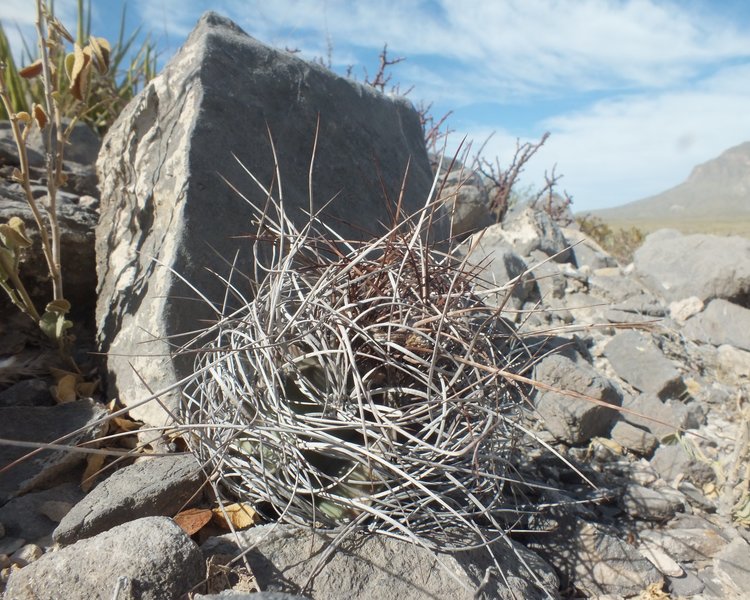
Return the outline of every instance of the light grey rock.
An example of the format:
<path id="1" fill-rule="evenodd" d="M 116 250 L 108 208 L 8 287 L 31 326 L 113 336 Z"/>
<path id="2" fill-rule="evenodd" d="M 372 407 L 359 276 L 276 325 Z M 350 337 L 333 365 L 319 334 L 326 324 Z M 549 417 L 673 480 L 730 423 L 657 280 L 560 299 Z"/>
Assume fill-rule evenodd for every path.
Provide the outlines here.
<path id="1" fill-rule="evenodd" d="M 204 578 L 205 564 L 198 546 L 169 518 L 149 517 L 121 525 L 109 531 L 54 552 L 49 552 L 33 563 L 12 573 L 8 581 L 5 597 L 17 600 L 56 600 L 63 598 L 72 600 L 111 599 L 121 577 L 122 583 L 118 600 L 178 600 Z"/>
<path id="2" fill-rule="evenodd" d="M 722 579 L 726 583 L 730 585 L 739 593 L 746 593 L 750 588 L 750 544 L 741 538 L 737 538 L 732 541 L 716 555 L 716 560 L 714 566 L 714 570 Z"/>
<path id="3" fill-rule="evenodd" d="M 155 457 L 140 461 L 116 471 L 97 486 L 63 518 L 53 535 L 54 541 L 62 545 L 70 544 L 80 539 L 96 535 L 117 525 L 143 517 L 160 516 L 173 516 L 195 497 L 205 478 L 196 459 L 190 454 Z"/>
<path id="4" fill-rule="evenodd" d="M 0 438 L 37 443 L 48 443 L 80 429 L 84 430 L 67 439 L 64 443 L 72 446 L 99 437 L 106 427 L 106 423 L 92 424 L 109 414 L 105 407 L 89 399 L 84 399 L 73 402 L 49 407 L 8 407 L 0 408 Z M 29 491 L 81 463 L 86 458 L 84 454 L 63 450 L 45 450 L 13 467 L 0 478 L 0 502 Z M 10 445 L 0 445 L 0 464 L 7 465 L 29 453 L 29 449 Z"/>
<path id="5" fill-rule="evenodd" d="M 503 222 L 500 234 L 504 240 L 522 256 L 529 256 L 534 250 L 540 250 L 548 256 L 554 256 L 554 260 L 561 263 L 566 262 L 570 259 L 569 245 L 560 228 L 546 212 L 530 207 L 528 207 L 516 213 L 509 214 Z"/>
<path id="6" fill-rule="evenodd" d="M 592 294 L 611 303 L 616 303 L 623 302 L 633 296 L 639 296 L 644 293 L 644 287 L 633 278 L 628 275 L 622 268 L 599 268 L 592 272 L 588 278 L 588 284 Z"/>
<path id="7" fill-rule="evenodd" d="M 737 299 L 750 297 L 750 240 L 740 237 L 724 237 L 702 234 L 687 235 L 672 232 L 664 235 L 650 234 L 634 255 L 635 273 L 649 289 L 669 302 L 680 300 L 694 296 L 705 302 L 716 298 Z"/>
<path id="8" fill-rule="evenodd" d="M 616 334 L 604 349 L 604 354 L 614 369 L 618 376 L 640 391 L 653 393 L 662 398 L 677 397 L 685 391 L 685 385 L 681 375 L 672 361 L 666 358 L 649 336 L 637 331 L 626 331 Z"/>
<path id="9" fill-rule="evenodd" d="M 662 400 L 653 393 L 644 393 L 633 397 L 627 396 L 623 402 L 623 407 L 629 410 L 623 413 L 623 419 L 629 423 L 646 430 L 653 434 L 659 440 L 676 432 L 680 429 L 686 429 L 698 425 L 686 404 L 676 400 Z"/>
<path id="10" fill-rule="evenodd" d="M 625 489 L 620 499 L 624 510 L 632 517 L 649 521 L 665 522 L 672 518 L 677 512 L 683 509 L 683 504 L 674 497 L 662 493 L 658 490 L 635 484 L 628 484 Z"/>
<path id="11" fill-rule="evenodd" d="M 709 561 L 728 545 L 728 541 L 716 527 L 704 520 L 694 516 L 690 522 L 686 523 L 687 527 L 671 524 L 663 529 L 645 529 L 638 534 L 640 538 L 648 540 L 664 549 L 673 559 L 681 563 L 700 562 Z"/>
<path id="12" fill-rule="evenodd" d="M 734 385 L 750 382 L 750 352 L 738 349 L 730 345 L 725 344 L 718 347 L 717 354 L 717 368 L 718 374 L 721 380 L 729 384 Z"/>
<path id="13" fill-rule="evenodd" d="M 750 350 L 750 309 L 732 303 L 722 299 L 717 299 L 709 302 L 704 311 L 688 320 L 683 327 L 683 334 L 690 339 L 719 346 L 726 344 L 745 350 Z"/>
<path id="14" fill-rule="evenodd" d="M 631 296 L 621 302 L 613 304 L 605 313 L 605 318 L 609 321 L 615 323 L 623 322 L 628 323 L 640 323 L 649 322 L 653 323 L 656 319 L 661 320 L 666 314 L 666 309 L 650 292 Z"/>
<path id="15" fill-rule="evenodd" d="M 241 593 L 229 591 L 225 591 L 217 594 L 203 595 L 196 595 L 194 600 L 310 600 L 309 596 L 304 596 L 296 594 L 291 594 L 280 592 L 268 592 L 268 591 L 253 593 Z"/>
<path id="16" fill-rule="evenodd" d="M 686 570 L 680 577 L 667 577 L 668 589 L 669 593 L 675 597 L 680 598 L 689 598 L 697 595 L 705 590 L 705 584 L 696 574 L 689 570 Z"/>
<path id="17" fill-rule="evenodd" d="M 547 390 L 536 393 L 535 404 L 537 411 L 544 421 L 545 428 L 557 438 L 571 444 L 587 443 L 593 437 L 605 434 L 609 429 L 617 414 L 616 410 L 585 399 L 569 396 L 564 392 L 572 392 L 619 407 L 622 402 L 622 397 L 616 387 L 583 359 L 575 360 L 561 354 L 551 354 L 536 365 L 534 373 L 535 379 L 560 391 Z"/>
<path id="18" fill-rule="evenodd" d="M 670 316 L 671 318 L 680 323 L 684 323 L 689 318 L 701 312 L 704 308 L 704 302 L 696 296 L 692 296 L 684 299 L 671 302 L 668 307 Z"/>
<path id="19" fill-rule="evenodd" d="M 566 240 L 571 247 L 570 251 L 574 265 L 578 267 L 588 267 L 593 270 L 601 268 L 613 267 L 617 267 L 617 263 L 616 259 L 603 250 L 599 244 L 589 236 L 579 230 L 568 227 L 563 227 L 562 232 Z"/>
<path id="20" fill-rule="evenodd" d="M 658 441 L 654 435 L 643 429 L 635 426 L 622 419 L 615 424 L 610 433 L 610 438 L 631 451 L 641 455 L 650 455 L 658 444 Z"/>
<path id="21" fill-rule="evenodd" d="M 700 485 L 714 480 L 715 476 L 710 466 L 697 461 L 690 457 L 680 443 L 670 445 L 661 445 L 655 452 L 650 461 L 651 465 L 667 483 L 673 483 L 678 476 Z"/>
<path id="22" fill-rule="evenodd" d="M 52 488 L 25 494 L 9 501 L 0 508 L 0 520 L 4 525 L 8 535 L 15 536 L 34 541 L 50 535 L 57 525 L 57 522 L 50 518 L 49 508 L 54 503 L 58 509 L 65 507 L 72 508 L 84 495 L 78 484 L 70 482 Z"/>
<path id="23" fill-rule="evenodd" d="M 192 373 L 193 356 L 171 356 L 174 344 L 188 341 L 175 337 L 203 327 L 216 316 L 170 268 L 181 275 L 209 299 L 221 305 L 226 286 L 210 269 L 227 276 L 237 251 L 236 270 L 252 277 L 256 262 L 247 235 L 255 233 L 253 204 L 263 209 L 268 195 L 256 185 L 234 156 L 265 186 L 282 187 L 286 213 L 300 226 L 306 223 L 311 190 L 315 211 L 336 197 L 320 216 L 346 237 L 368 238 L 383 231 L 382 223 L 390 223 L 409 163 L 401 209 L 412 214 L 426 203 L 433 180 L 417 112 L 407 100 L 389 97 L 286 52 L 274 50 L 249 37 L 234 23 L 211 12 L 204 14 L 185 43 L 165 67 L 121 113 L 104 140 L 98 162 L 102 194 L 101 217 L 97 232 L 98 288 L 97 325 L 103 352 L 108 352 L 109 392 L 130 406 L 148 394 L 140 376 L 156 391 Z M 157 426 L 170 419 L 155 402 L 131 410 L 131 415 Z M 320 125 L 310 191 L 310 167 L 318 117 Z M 238 275 L 232 282 L 250 297 L 252 286 Z M 437 215 L 437 239 L 447 235 L 447 220 Z M 269 130 L 274 141 L 281 182 L 276 180 Z M 162 398 L 168 407 L 175 408 L 178 396 L 177 391 Z M 239 189 L 249 201 L 245 200 L 222 179 Z"/>
<path id="24" fill-rule="evenodd" d="M 458 248 L 456 253 L 459 258 L 464 258 L 468 254 L 468 263 L 482 269 L 476 281 L 478 289 L 486 291 L 503 287 L 500 291 L 485 296 L 485 301 L 489 304 L 499 306 L 505 304 L 510 308 L 520 308 L 529 296 L 535 285 L 530 273 L 524 274 L 527 270 L 527 264 L 505 240 L 501 224 L 495 224 L 471 237 Z M 517 281 L 512 285 L 508 285 L 510 281 Z"/>
<path id="25" fill-rule="evenodd" d="M 626 542 L 613 536 L 599 526 L 579 520 L 571 520 L 552 532 L 543 534 L 535 534 L 527 545 L 554 566 L 561 577 L 563 586 L 573 586 L 588 596 L 594 598 L 606 595 L 615 598 L 624 598 L 637 595 L 649 586 L 663 580 L 662 576 L 656 568 L 634 548 Z"/>
<path id="26" fill-rule="evenodd" d="M 519 557 L 523 558 L 541 583 L 548 589 L 551 597 L 556 599 L 558 582 L 553 570 L 535 554 L 514 543 L 511 550 L 503 540 L 492 545 L 505 576 L 506 586 L 499 577 L 493 575 L 481 591 L 478 587 L 492 561 L 486 549 L 450 554 L 436 553 L 421 546 L 382 536 L 352 534 L 321 567 L 303 593 L 315 599 L 346 600 L 353 598 L 374 598 L 390 600 L 441 598 L 462 599 L 485 598 L 502 599 L 521 598 L 530 599 L 547 597 L 533 582 L 533 577 L 520 563 Z M 246 556 L 261 589 L 297 593 L 311 574 L 321 555 L 331 544 L 332 536 L 324 532 L 279 525 L 263 525 L 239 532 L 237 540 L 232 534 L 210 539 L 202 546 L 203 555 L 239 553 L 240 548 L 251 548 Z"/>

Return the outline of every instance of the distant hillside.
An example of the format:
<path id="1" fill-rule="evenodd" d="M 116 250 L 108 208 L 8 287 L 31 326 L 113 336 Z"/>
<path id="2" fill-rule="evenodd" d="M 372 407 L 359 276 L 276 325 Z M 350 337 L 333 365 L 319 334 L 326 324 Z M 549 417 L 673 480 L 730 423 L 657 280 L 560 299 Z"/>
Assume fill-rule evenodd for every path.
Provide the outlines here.
<path id="1" fill-rule="evenodd" d="M 591 211 L 592 214 L 608 222 L 646 225 L 648 230 L 650 224 L 660 227 L 670 226 L 682 229 L 699 230 L 702 223 L 730 224 L 735 220 L 746 224 L 750 219 L 750 142 L 746 142 L 724 152 L 718 157 L 695 167 L 686 181 L 662 193 L 610 209 Z"/>

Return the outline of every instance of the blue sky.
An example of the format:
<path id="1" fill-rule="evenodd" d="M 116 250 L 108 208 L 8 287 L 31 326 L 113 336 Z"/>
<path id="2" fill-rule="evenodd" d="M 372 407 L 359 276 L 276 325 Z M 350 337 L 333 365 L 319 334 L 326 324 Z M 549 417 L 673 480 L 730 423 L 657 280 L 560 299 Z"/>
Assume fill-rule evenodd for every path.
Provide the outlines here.
<path id="1" fill-rule="evenodd" d="M 512 156 L 517 140 L 533 140 L 550 130 L 551 138 L 526 169 L 523 184 L 536 186 L 553 166 L 563 175 L 560 185 L 574 197 L 574 210 L 581 211 L 620 204 L 663 191 L 685 180 L 693 167 L 750 138 L 750 3 L 745 0 L 461 0 L 366 0 L 216 0 L 128 0 L 128 27 L 148 30 L 167 60 L 179 47 L 203 11 L 211 9 L 235 20 L 248 33 L 271 46 L 299 49 L 303 58 L 326 57 L 331 43 L 333 70 L 343 74 L 350 65 L 359 79 L 376 71 L 379 52 L 387 42 L 390 56 L 407 58 L 390 71 L 414 102 L 431 102 L 437 118 L 451 110 L 449 151 L 466 135 L 477 148 L 489 138 L 484 155 L 505 165 Z M 93 0 L 93 33 L 116 39 L 123 0 Z M 29 32 L 34 0 L 2 0 L 0 18 L 13 38 L 16 26 Z M 72 28 L 75 21 L 75 0 L 55 0 L 56 13 Z"/>

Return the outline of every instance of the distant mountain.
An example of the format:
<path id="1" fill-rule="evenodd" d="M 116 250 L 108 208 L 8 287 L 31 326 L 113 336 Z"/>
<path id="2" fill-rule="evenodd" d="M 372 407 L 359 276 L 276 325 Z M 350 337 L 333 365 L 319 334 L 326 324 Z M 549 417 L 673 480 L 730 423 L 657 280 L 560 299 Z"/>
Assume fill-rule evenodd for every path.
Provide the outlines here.
<path id="1" fill-rule="evenodd" d="M 614 208 L 592 211 L 592 214 L 606 221 L 658 221 L 662 227 L 672 221 L 676 223 L 695 220 L 725 221 L 735 219 L 750 220 L 750 141 L 724 151 L 720 156 L 695 167 L 686 181 L 664 192 Z"/>

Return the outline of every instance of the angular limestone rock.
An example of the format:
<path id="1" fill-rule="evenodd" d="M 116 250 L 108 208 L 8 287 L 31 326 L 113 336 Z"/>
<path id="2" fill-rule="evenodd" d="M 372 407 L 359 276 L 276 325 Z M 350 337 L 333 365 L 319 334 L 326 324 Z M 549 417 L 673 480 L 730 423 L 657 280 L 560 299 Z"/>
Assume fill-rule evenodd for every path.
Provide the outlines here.
<path id="1" fill-rule="evenodd" d="M 261 209 L 268 198 L 233 156 L 278 197 L 270 132 L 278 160 L 285 210 L 298 225 L 306 223 L 311 194 L 315 211 L 335 197 L 324 213 L 325 222 L 345 236 L 368 238 L 383 231 L 383 223 L 390 223 L 407 172 L 402 208 L 411 213 L 424 205 L 431 189 L 432 175 L 417 113 L 406 100 L 386 97 L 377 91 L 342 78 L 317 65 L 260 44 L 227 19 L 206 12 L 177 55 L 124 111 L 105 137 L 97 165 L 101 181 L 101 217 L 97 232 L 97 264 L 99 280 L 97 327 L 102 350 L 108 353 L 109 391 L 129 407 L 149 395 L 145 383 L 155 392 L 186 376 L 192 370 L 193 356 L 172 357 L 175 346 L 185 343 L 190 337 L 175 337 L 200 328 L 217 316 L 174 271 L 213 302 L 221 304 L 227 286 L 211 270 L 226 277 L 236 256 L 236 271 L 252 276 L 254 261 L 248 236 L 256 235 L 251 207 L 227 181 Z M 168 416 L 154 401 L 130 412 L 152 424 L 164 423 Z M 245 276 L 235 273 L 232 282 L 249 296 L 251 287 Z M 319 132 L 313 169 L 311 161 L 319 117 Z M 162 402 L 174 409 L 176 397 L 167 395 Z"/>

